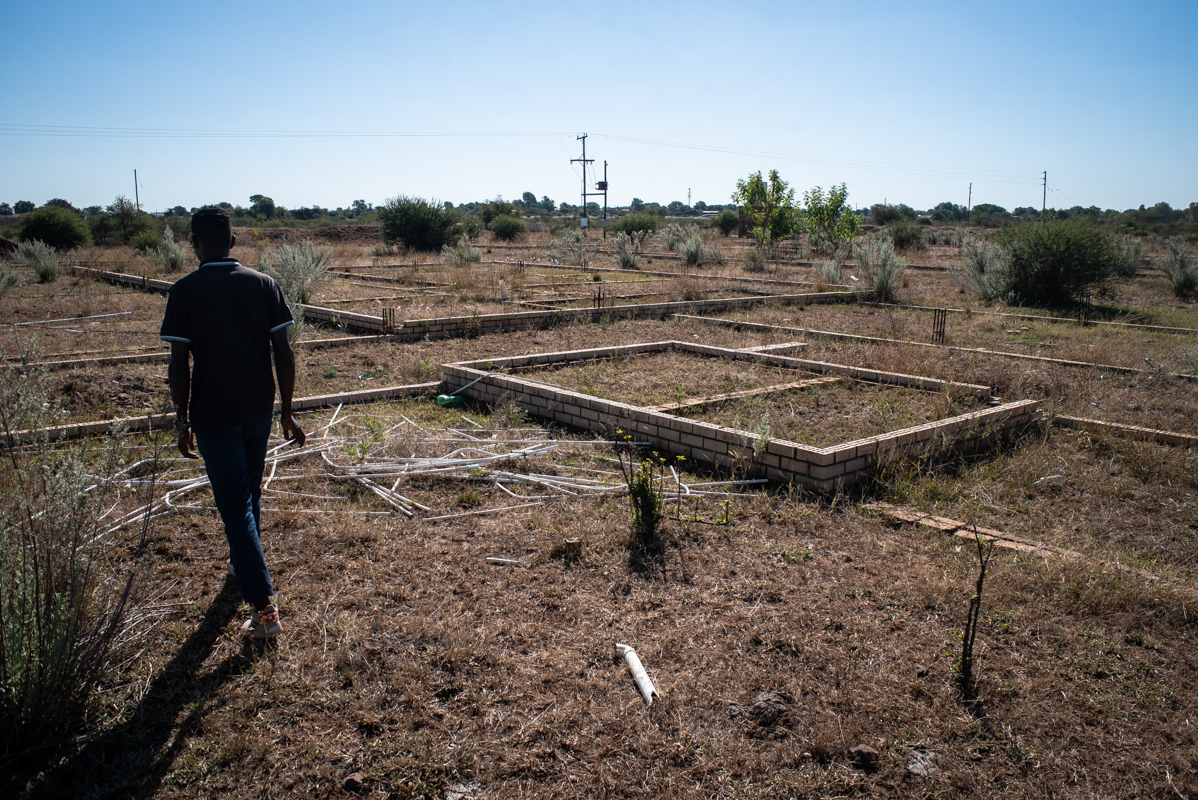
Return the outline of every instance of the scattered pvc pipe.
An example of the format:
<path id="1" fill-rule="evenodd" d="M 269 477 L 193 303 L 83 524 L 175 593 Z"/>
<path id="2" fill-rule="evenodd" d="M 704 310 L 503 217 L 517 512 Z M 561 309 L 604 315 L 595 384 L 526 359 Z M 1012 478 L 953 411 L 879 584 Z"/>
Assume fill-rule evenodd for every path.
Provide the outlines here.
<path id="1" fill-rule="evenodd" d="M 646 705 L 652 705 L 653 698 L 659 695 L 652 681 L 648 675 L 634 649 L 628 645 L 616 643 L 615 647 L 617 655 L 622 656 L 637 685 Z"/>

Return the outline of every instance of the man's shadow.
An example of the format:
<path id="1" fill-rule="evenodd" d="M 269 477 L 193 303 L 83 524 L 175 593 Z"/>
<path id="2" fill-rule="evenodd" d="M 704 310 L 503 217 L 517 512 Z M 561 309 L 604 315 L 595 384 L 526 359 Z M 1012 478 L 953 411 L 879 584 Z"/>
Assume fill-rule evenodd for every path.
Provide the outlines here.
<path id="1" fill-rule="evenodd" d="M 242 603 L 234 578 L 228 575 L 220 593 L 215 597 L 198 626 L 166 667 L 157 675 L 127 721 L 87 742 L 82 748 L 44 771 L 27 786 L 27 795 L 34 798 L 80 797 L 87 796 L 145 798 L 154 795 L 190 736 L 199 730 L 213 694 L 224 684 L 251 667 L 256 654 L 262 651 L 261 643 L 246 642 L 241 649 L 205 675 L 197 674 Z M 193 707 L 184 720 L 176 722 L 181 709 Z"/>

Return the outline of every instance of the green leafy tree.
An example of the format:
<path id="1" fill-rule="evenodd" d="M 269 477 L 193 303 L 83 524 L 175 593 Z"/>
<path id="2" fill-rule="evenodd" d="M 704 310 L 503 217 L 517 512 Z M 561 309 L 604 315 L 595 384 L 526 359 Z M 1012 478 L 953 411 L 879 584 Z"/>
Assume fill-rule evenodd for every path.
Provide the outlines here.
<path id="1" fill-rule="evenodd" d="M 489 228 L 491 221 L 500 216 L 516 216 L 516 209 L 512 203 L 503 201 L 501 198 L 496 198 L 481 209 L 478 215 L 484 225 Z"/>
<path id="2" fill-rule="evenodd" d="M 0 215 L 12 215 L 14 212 L 11 206 L 6 202 L 0 202 Z"/>
<path id="3" fill-rule="evenodd" d="M 135 204 L 123 195 L 119 195 L 114 200 L 112 204 L 107 207 L 107 212 L 112 216 L 112 223 L 119 239 L 123 243 L 127 243 L 138 233 L 146 229 L 148 219 L 142 219 L 144 212 L 139 212 Z"/>
<path id="4" fill-rule="evenodd" d="M 639 198 L 634 197 L 631 202 L 629 208 L 634 213 L 642 213 L 645 209 L 645 202 Z"/>
<path id="5" fill-rule="evenodd" d="M 503 241 L 511 241 L 526 233 L 528 229 L 527 224 L 519 217 L 508 215 L 499 215 L 492 220 L 490 228 L 495 237 Z"/>
<path id="6" fill-rule="evenodd" d="M 766 180 L 760 171 L 738 181 L 731 199 L 742 208 L 752 223 L 752 233 L 757 240 L 760 249 L 769 249 L 777 242 L 790 237 L 795 229 L 798 217 L 794 202 L 795 192 L 786 181 L 781 179 L 777 170 L 771 170 Z"/>
<path id="7" fill-rule="evenodd" d="M 381 225 L 384 244 L 397 244 L 416 250 L 438 252 L 448 242 L 456 240 L 466 229 L 458 211 L 447 207 L 439 201 L 400 195 L 390 199 L 377 210 Z"/>
<path id="8" fill-rule="evenodd" d="M 735 211 L 731 209 L 722 209 L 715 218 L 715 226 L 723 236 L 727 237 L 739 227 L 739 214 Z"/>
<path id="9" fill-rule="evenodd" d="M 46 205 L 25 217 L 21 223 L 20 240 L 25 241 L 40 241 L 51 247 L 65 250 L 92 243 L 91 233 L 86 222 L 77 214 L 65 210 L 55 205 Z"/>
<path id="10" fill-rule="evenodd" d="M 537 205 L 537 199 L 534 193 L 526 191 L 522 196 L 522 201 L 526 208 L 530 208 Z"/>
<path id="11" fill-rule="evenodd" d="M 45 203 L 46 206 L 55 206 L 74 213 L 80 213 L 79 209 L 75 207 L 67 200 L 60 198 L 53 198 Z"/>
<path id="12" fill-rule="evenodd" d="M 269 219 L 274 218 L 276 214 L 276 205 L 272 198 L 260 194 L 256 194 L 249 197 L 251 204 L 250 211 L 255 216 L 260 216 Z"/>
<path id="13" fill-rule="evenodd" d="M 32 201 L 23 200 L 21 201 L 16 201 L 14 205 L 14 213 L 19 214 L 24 214 L 33 212 L 36 207 Z"/>
<path id="14" fill-rule="evenodd" d="M 805 211 L 803 223 L 813 246 L 821 248 L 825 245 L 829 245 L 835 250 L 843 244 L 850 244 L 857 234 L 859 227 L 859 221 L 857 215 L 847 203 L 848 194 L 846 186 L 843 182 L 840 186 L 832 186 L 826 193 L 818 186 L 804 193 L 804 201 Z"/>

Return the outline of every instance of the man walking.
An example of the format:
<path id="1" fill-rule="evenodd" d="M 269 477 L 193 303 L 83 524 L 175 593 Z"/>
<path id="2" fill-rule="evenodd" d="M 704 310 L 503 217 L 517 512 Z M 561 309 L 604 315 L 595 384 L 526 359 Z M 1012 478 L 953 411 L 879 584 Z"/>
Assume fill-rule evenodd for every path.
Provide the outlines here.
<path id="1" fill-rule="evenodd" d="M 187 458 L 197 458 L 193 443 L 204 461 L 229 546 L 229 565 L 243 597 L 254 609 L 241 630 L 262 640 L 282 633 L 272 582 L 261 544 L 261 481 L 272 422 L 276 373 L 281 403 L 280 422 L 284 436 L 302 447 L 306 437 L 291 412 L 296 366 L 286 330 L 294 322 L 275 280 L 239 263 L 229 255 L 236 241 L 227 210 L 207 205 L 193 214 L 191 242 L 201 266 L 172 285 L 159 337 L 172 345 L 167 379 L 175 407 L 179 451 Z M 274 374 L 270 368 L 273 348 Z"/>

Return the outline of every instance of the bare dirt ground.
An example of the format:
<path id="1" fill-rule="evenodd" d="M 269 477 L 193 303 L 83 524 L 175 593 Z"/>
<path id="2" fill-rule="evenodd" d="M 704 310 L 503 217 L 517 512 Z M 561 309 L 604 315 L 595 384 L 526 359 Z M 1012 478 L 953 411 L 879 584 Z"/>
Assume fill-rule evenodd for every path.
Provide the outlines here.
<path id="1" fill-rule="evenodd" d="M 542 504 L 437 522 L 426 518 L 525 503 L 472 473 L 414 479 L 403 490 L 430 510 L 407 519 L 373 494 L 332 478 L 318 455 L 302 457 L 265 494 L 263 535 L 287 630 L 276 646 L 253 646 L 236 632 L 246 612 L 225 572 L 226 545 L 209 497 L 194 494 L 197 507 L 156 519 L 146 588 L 147 634 L 104 683 L 88 731 L 46 760 L 11 764 L 0 781 L 5 797 L 366 797 L 1198 797 L 1198 457 L 1193 450 L 1039 426 L 980 451 L 883 463 L 869 484 L 826 497 L 782 486 L 737 486 L 728 495 L 666 496 L 665 560 L 648 572 L 630 560 L 629 501 L 617 493 L 550 497 L 544 488 L 517 490 Z M 1196 384 L 1168 374 L 1188 371 L 1198 338 L 1136 329 L 1044 323 L 984 315 L 975 303 L 972 316 L 949 315 L 947 344 L 1143 368 L 1130 374 L 943 349 L 758 332 L 693 320 L 619 320 L 465 339 L 298 351 L 300 395 L 436 380 L 442 362 L 670 339 L 736 347 L 805 340 L 804 357 L 989 385 L 1004 399 L 1038 398 L 1052 411 L 1198 434 Z M 615 452 L 502 407 L 445 409 L 415 398 L 346 409 L 331 433 L 348 438 L 337 458 L 427 446 L 390 430 L 461 431 L 480 439 L 553 439 L 559 447 L 511 469 L 620 481 Z M 122 318 L 0 329 L 9 357 L 36 337 L 42 355 L 154 348 L 165 298 L 64 277 L 52 285 L 19 287 L 0 300 L 0 323 L 133 311 Z M 978 574 L 972 543 L 924 528 L 896 527 L 865 507 L 876 499 L 974 523 L 1080 552 L 1080 560 L 996 550 L 987 577 L 978 643 L 979 704 L 964 703 L 955 674 L 966 611 Z M 50 372 L 51 398 L 75 420 L 143 413 L 165 399 L 165 364 L 130 364 Z M 930 343 L 930 313 L 868 306 L 762 306 L 735 319 Z M 1158 275 L 1146 274 L 1108 304 L 1120 318 L 1198 328 L 1198 311 L 1171 298 Z M 964 308 L 969 304 L 941 271 L 910 271 L 901 302 Z M 661 694 L 648 708 L 613 650 L 616 641 L 635 647 Z M 704 397 L 724 384 L 671 363 L 645 378 Z M 739 477 L 678 463 L 681 480 L 692 483 Z M 332 284 L 328 300 L 388 295 L 390 291 Z M 630 389 L 619 373 L 587 378 L 599 392 Z M 744 277 L 731 242 L 716 273 Z M 303 416 L 306 430 L 319 433 L 335 413 L 328 409 Z M 164 435 L 124 439 L 131 458 L 145 451 Z M 783 264 L 778 277 L 812 279 L 811 267 Z M 954 248 L 935 248 L 913 262 L 944 263 Z M 363 249 L 339 255 L 346 266 L 371 264 Z M 1104 565 L 1115 562 L 1148 570 L 1152 581 Z M 567 558 L 563 542 L 581 538 L 581 558 Z M 309 338 L 345 335 L 313 328 Z"/>

